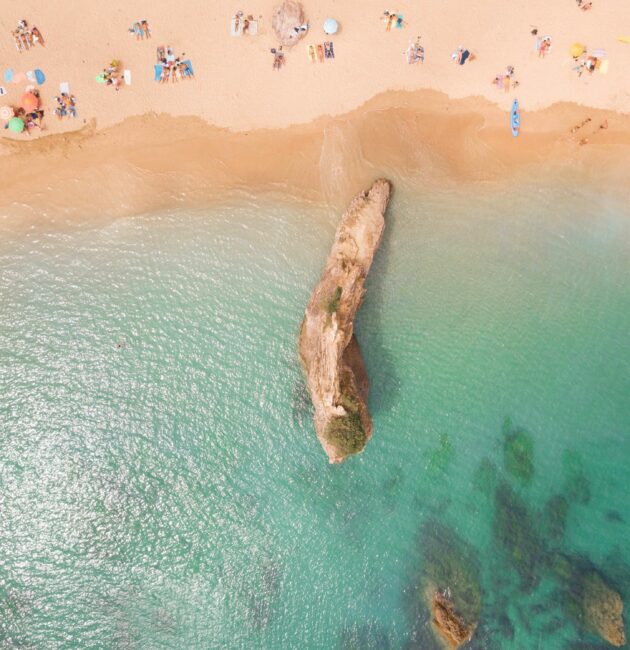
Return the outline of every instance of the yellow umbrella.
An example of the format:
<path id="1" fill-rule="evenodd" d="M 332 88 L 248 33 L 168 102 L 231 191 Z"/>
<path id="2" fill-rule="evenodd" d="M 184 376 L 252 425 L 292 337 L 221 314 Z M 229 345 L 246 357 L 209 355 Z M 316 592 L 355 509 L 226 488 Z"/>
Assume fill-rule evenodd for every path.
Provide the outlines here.
<path id="1" fill-rule="evenodd" d="M 583 54 L 586 50 L 586 48 L 583 44 L 579 43 L 575 43 L 571 46 L 570 50 L 570 53 L 573 58 L 576 58 Z"/>
<path id="2" fill-rule="evenodd" d="M 620 36 L 616 38 L 618 41 L 626 44 L 630 44 L 630 36 Z"/>

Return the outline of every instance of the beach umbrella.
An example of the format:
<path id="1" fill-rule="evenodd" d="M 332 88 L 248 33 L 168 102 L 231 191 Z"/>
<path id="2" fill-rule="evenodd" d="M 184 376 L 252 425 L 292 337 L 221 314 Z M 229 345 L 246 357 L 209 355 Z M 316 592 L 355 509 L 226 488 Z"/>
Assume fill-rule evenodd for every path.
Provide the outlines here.
<path id="1" fill-rule="evenodd" d="M 326 34 L 332 35 L 337 33 L 339 26 L 336 20 L 332 18 L 327 18 L 324 23 L 323 27 Z"/>
<path id="2" fill-rule="evenodd" d="M 24 130 L 25 126 L 24 121 L 18 117 L 14 117 L 9 120 L 8 125 L 9 130 L 15 133 L 20 133 Z"/>
<path id="3" fill-rule="evenodd" d="M 37 96 L 32 92 L 28 92 L 23 94 L 21 100 L 21 106 L 28 112 L 32 111 L 38 108 L 39 104 L 39 100 Z"/>
<path id="4" fill-rule="evenodd" d="M 574 43 L 571 47 L 570 49 L 570 53 L 573 58 L 576 58 L 580 56 L 586 51 L 586 47 L 583 44 L 579 43 Z"/>
<path id="5" fill-rule="evenodd" d="M 11 119 L 14 115 L 14 111 L 12 107 L 7 105 L 3 105 L 5 106 L 0 107 L 0 119 L 6 122 L 7 121 Z"/>

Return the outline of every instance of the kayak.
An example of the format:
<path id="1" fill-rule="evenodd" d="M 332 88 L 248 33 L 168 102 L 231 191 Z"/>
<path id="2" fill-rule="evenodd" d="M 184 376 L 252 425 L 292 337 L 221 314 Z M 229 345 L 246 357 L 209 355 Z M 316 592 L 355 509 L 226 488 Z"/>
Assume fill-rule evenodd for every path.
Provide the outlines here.
<path id="1" fill-rule="evenodd" d="M 520 129 L 520 112 L 519 107 L 518 100 L 515 99 L 512 106 L 511 115 L 511 128 L 513 136 L 516 137 L 519 135 Z"/>

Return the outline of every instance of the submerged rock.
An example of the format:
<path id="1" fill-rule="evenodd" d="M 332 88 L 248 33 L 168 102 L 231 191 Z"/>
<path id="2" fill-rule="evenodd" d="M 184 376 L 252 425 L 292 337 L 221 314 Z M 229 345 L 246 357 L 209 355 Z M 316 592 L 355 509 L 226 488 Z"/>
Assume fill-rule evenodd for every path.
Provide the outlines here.
<path id="1" fill-rule="evenodd" d="M 531 591 L 538 583 L 540 576 L 540 567 L 544 559 L 544 547 L 542 541 L 537 532 L 537 527 L 524 502 L 510 487 L 507 483 L 503 482 L 497 488 L 495 495 L 494 535 L 497 545 L 505 550 L 509 560 L 520 576 L 522 587 L 525 591 Z"/>
<path id="2" fill-rule="evenodd" d="M 478 624 L 481 608 L 481 593 L 478 563 L 475 550 L 446 525 L 432 521 L 424 525 L 421 537 L 424 560 L 422 583 L 422 592 L 425 604 L 430 611 L 433 629 L 438 638 L 452 648 L 458 647 L 472 637 Z"/>
<path id="3" fill-rule="evenodd" d="M 477 622 L 471 623 L 467 623 L 456 611 L 452 601 L 445 592 L 435 591 L 432 598 L 432 623 L 438 633 L 450 648 L 458 648 L 471 639 L 477 626 Z"/>
<path id="4" fill-rule="evenodd" d="M 533 462 L 534 450 L 533 439 L 529 433 L 521 429 L 514 429 L 509 418 L 506 418 L 503 425 L 504 445 L 504 461 L 507 472 L 524 484 L 530 483 L 534 473 L 534 466 Z"/>
<path id="5" fill-rule="evenodd" d="M 599 636 L 613 646 L 622 647 L 626 641 L 623 617 L 623 601 L 620 594 L 610 586 L 607 579 L 597 568 L 584 558 L 557 553 L 553 557 L 552 568 L 564 591 L 564 609 L 568 616 L 582 629 Z"/>
<path id="6" fill-rule="evenodd" d="M 314 418 L 317 435 L 331 463 L 341 462 L 350 455 L 361 452 L 372 434 L 372 424 L 367 405 L 368 381 L 358 344 L 353 333 L 353 320 L 365 294 L 364 284 L 375 253 L 380 243 L 384 227 L 384 215 L 389 199 L 391 186 L 388 180 L 377 180 L 368 191 L 356 196 L 342 218 L 337 230 L 334 243 L 322 275 L 307 306 L 300 333 L 299 350 L 305 371 L 308 387 L 315 410 Z"/>
<path id="7" fill-rule="evenodd" d="M 563 453 L 562 460 L 564 483 L 564 490 L 569 500 L 584 505 L 589 504 L 591 497 L 590 485 L 583 469 L 583 464 L 579 454 L 571 450 L 567 450 Z"/>
<path id="8" fill-rule="evenodd" d="M 560 542 L 564 536 L 569 505 L 566 499 L 560 495 L 554 495 L 546 502 L 543 514 L 543 521 L 545 525 L 545 529 L 548 536 L 553 542 Z"/>

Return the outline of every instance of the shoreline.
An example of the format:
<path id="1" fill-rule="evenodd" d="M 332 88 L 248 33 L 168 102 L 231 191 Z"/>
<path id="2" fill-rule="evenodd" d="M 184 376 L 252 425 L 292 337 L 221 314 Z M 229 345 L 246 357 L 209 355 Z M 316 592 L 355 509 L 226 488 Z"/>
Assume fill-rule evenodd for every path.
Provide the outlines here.
<path id="1" fill-rule="evenodd" d="M 327 204 L 337 210 L 349 202 L 358 187 L 368 186 L 382 175 L 408 179 L 426 186 L 468 182 L 506 182 L 524 175 L 569 178 L 580 183 L 594 183 L 614 193 L 627 193 L 630 182 L 630 116 L 566 103 L 523 115 L 521 136 L 512 137 L 505 112 L 480 97 L 455 100 L 435 91 L 424 90 L 411 92 L 390 91 L 376 96 L 357 109 L 338 117 L 323 116 L 308 124 L 275 129 L 235 132 L 209 125 L 201 119 L 150 114 L 129 118 L 117 126 L 99 131 L 93 122 L 77 132 L 51 135 L 28 142 L 0 141 L 0 172 L 5 181 L 0 192 L 0 228 L 12 230 L 62 214 L 68 219 L 93 212 L 112 217 L 131 215 L 175 205 L 215 201 L 231 191 L 279 192 L 310 201 Z M 589 118 L 588 122 L 574 134 L 570 129 Z M 578 143 L 588 137 L 587 146 Z"/>

